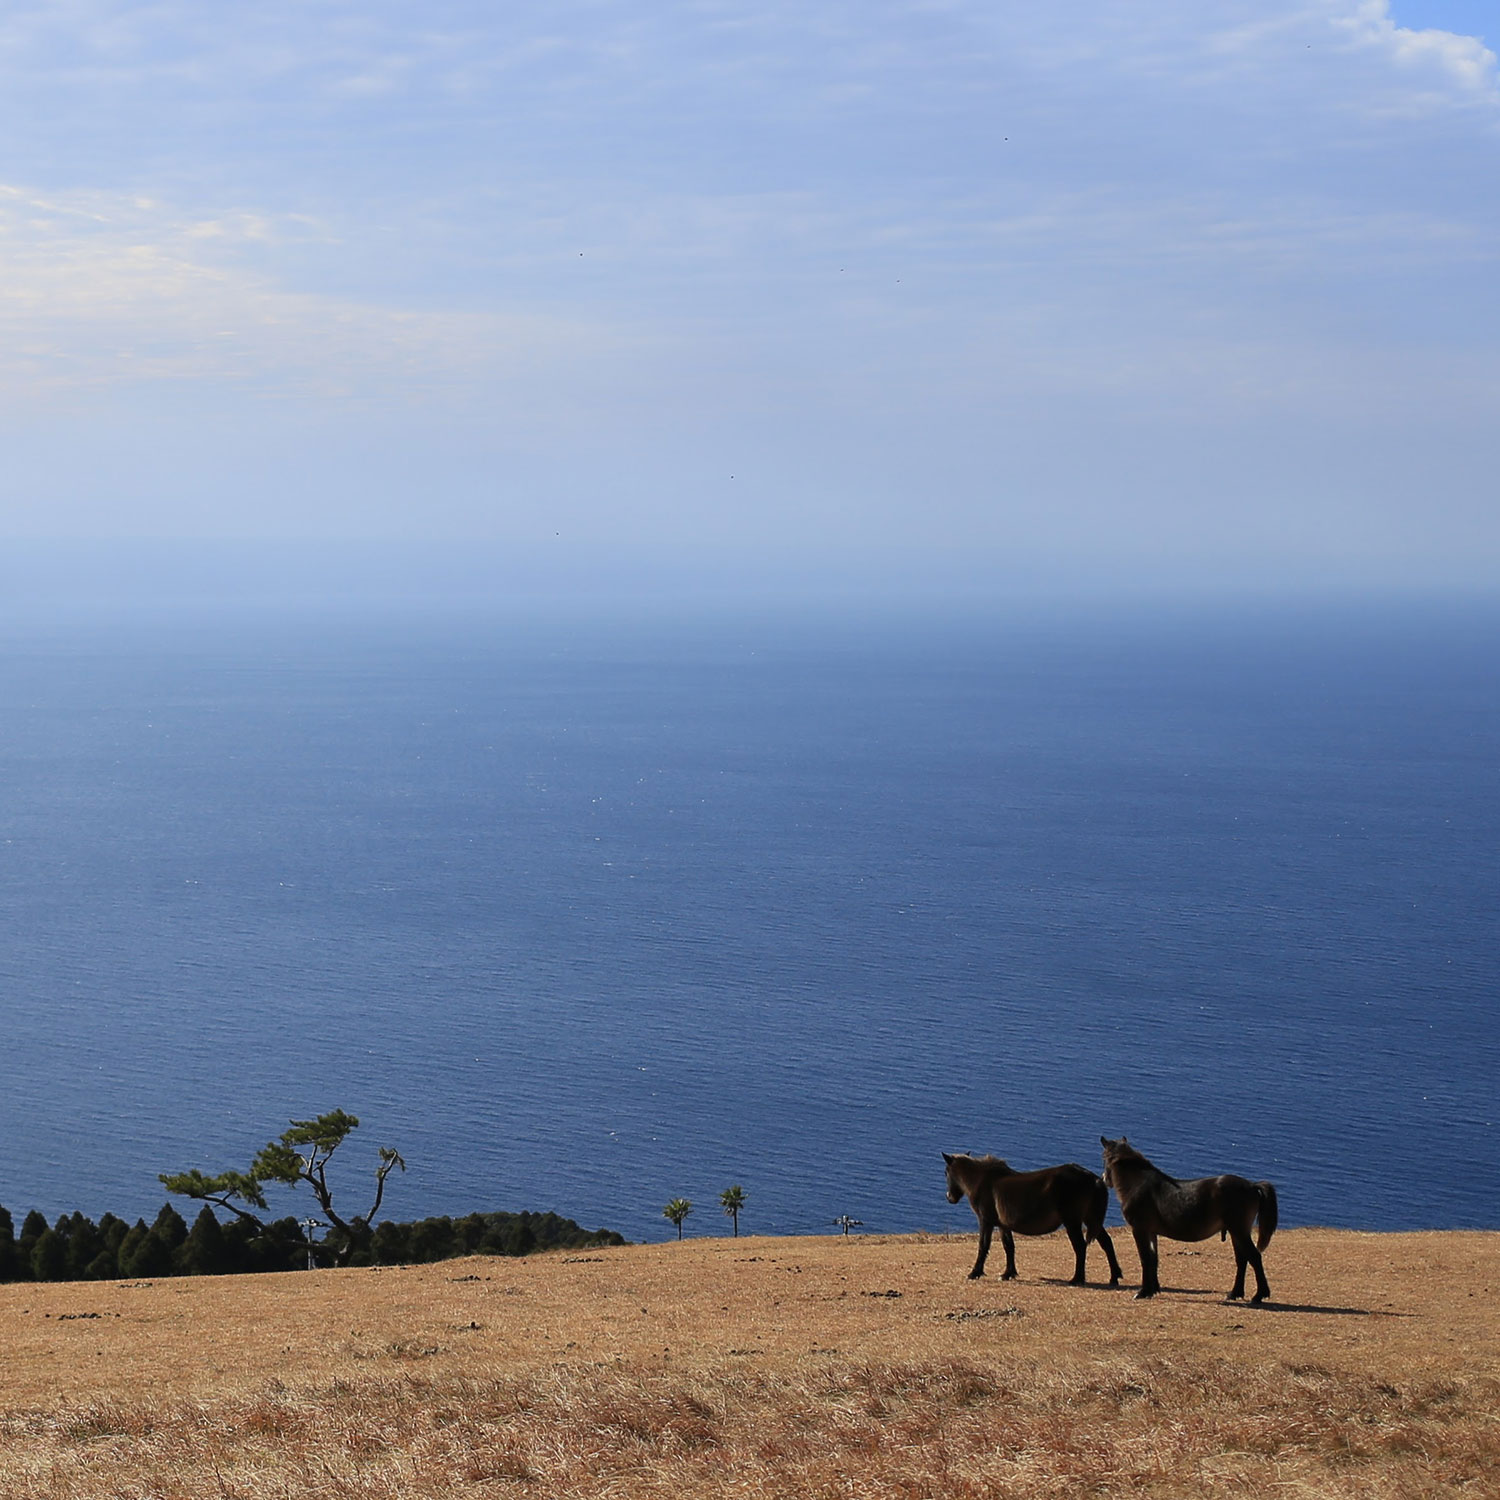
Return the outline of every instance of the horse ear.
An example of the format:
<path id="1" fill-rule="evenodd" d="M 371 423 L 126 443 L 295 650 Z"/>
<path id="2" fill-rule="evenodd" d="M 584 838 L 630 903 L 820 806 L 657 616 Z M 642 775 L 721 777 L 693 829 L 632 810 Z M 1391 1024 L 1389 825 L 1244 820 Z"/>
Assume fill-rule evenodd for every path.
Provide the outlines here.
<path id="1" fill-rule="evenodd" d="M 1107 1137 L 1101 1135 L 1100 1140 L 1101 1146 L 1108 1147 L 1111 1143 Z"/>
<path id="2" fill-rule="evenodd" d="M 954 1159 L 949 1153 L 942 1153 L 945 1163 L 951 1164 Z"/>

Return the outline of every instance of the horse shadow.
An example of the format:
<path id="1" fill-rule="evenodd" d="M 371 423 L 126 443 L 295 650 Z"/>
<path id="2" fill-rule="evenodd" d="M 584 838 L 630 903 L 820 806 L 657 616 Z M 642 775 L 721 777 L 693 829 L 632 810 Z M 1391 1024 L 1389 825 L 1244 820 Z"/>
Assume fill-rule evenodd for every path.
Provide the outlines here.
<path id="1" fill-rule="evenodd" d="M 1065 1278 L 1045 1276 L 1037 1279 L 1043 1284 L 1069 1288 L 1082 1291 L 1135 1294 L 1136 1283 L 1122 1281 L 1118 1286 L 1112 1286 L 1104 1282 L 1075 1283 Z M 1221 1294 L 1208 1289 L 1162 1287 L 1160 1293 L 1176 1296 L 1195 1296 L 1210 1297 Z"/>
<path id="2" fill-rule="evenodd" d="M 1250 1311 L 1308 1314 L 1378 1318 L 1404 1319 L 1414 1317 L 1413 1313 L 1367 1308 L 1284 1302 L 1268 1300 L 1258 1304 L 1238 1303 L 1225 1305 L 1243 1306 Z"/>
<path id="3" fill-rule="evenodd" d="M 1118 1293 L 1124 1291 L 1133 1291 L 1133 1284 L 1123 1282 L 1114 1286 L 1102 1281 L 1097 1282 L 1093 1281 L 1081 1284 L 1073 1282 L 1067 1278 L 1052 1276 L 1041 1276 L 1036 1279 L 1040 1284 L 1068 1288 L 1078 1291 Z"/>
<path id="4" fill-rule="evenodd" d="M 1252 1312 L 1265 1312 L 1403 1319 L 1413 1317 L 1411 1313 L 1379 1309 L 1269 1300 L 1260 1303 L 1226 1299 L 1220 1291 L 1210 1288 L 1172 1287 L 1163 1286 L 1159 1295 L 1165 1297 L 1192 1297 L 1218 1301 L 1225 1307 Z M 1040 1277 L 1042 1284 L 1087 1291 L 1133 1295 L 1136 1287 L 1126 1283 L 1114 1288 L 1105 1283 L 1088 1283 L 1081 1287 L 1061 1277 Z"/>

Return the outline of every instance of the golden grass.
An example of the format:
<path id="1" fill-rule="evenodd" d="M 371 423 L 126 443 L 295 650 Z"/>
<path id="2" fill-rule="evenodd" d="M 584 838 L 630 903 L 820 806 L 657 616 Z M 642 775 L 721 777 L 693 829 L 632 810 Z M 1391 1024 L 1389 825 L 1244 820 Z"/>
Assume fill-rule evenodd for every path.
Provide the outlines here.
<path id="1" fill-rule="evenodd" d="M 1233 1264 L 1224 1246 L 1164 1247 L 1160 1299 L 1058 1284 L 1072 1269 L 1066 1241 L 1021 1242 L 1021 1282 L 966 1281 L 972 1238 L 712 1240 L 407 1269 L 128 1283 L 0 1287 L 0 1495 L 5 1500 L 165 1500 L 491 1496 L 760 1496 L 961 1497 L 1252 1494 L 1360 1496 L 1500 1495 L 1500 1234 L 1390 1235 L 1294 1230 L 1278 1236 L 1267 1256 L 1277 1303 L 1261 1310 L 1222 1302 Z"/>

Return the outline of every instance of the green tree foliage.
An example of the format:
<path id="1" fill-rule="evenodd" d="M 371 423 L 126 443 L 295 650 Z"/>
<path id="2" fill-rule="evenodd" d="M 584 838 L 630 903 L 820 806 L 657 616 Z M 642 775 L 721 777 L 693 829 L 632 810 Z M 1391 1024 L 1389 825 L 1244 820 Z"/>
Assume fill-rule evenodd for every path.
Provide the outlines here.
<path id="1" fill-rule="evenodd" d="M 33 1253 L 37 1243 L 50 1227 L 45 1218 L 39 1211 L 33 1209 L 23 1220 L 21 1232 L 16 1244 L 17 1279 L 31 1279 L 33 1275 Z"/>
<path id="2" fill-rule="evenodd" d="M 182 1217 L 171 1204 L 164 1204 L 153 1223 L 152 1228 L 170 1251 L 175 1253 L 188 1237 L 188 1228 Z"/>
<path id="3" fill-rule="evenodd" d="M 63 1279 L 67 1269 L 67 1241 L 56 1229 L 48 1228 L 37 1239 L 32 1249 L 31 1262 L 33 1278 L 38 1281 L 54 1281 Z"/>
<path id="4" fill-rule="evenodd" d="M 170 1203 L 149 1224 L 142 1219 L 131 1225 L 109 1213 L 96 1225 L 80 1213 L 61 1216 L 53 1227 L 38 1213 L 27 1217 L 27 1260 L 19 1261 L 19 1243 L 5 1235 L 13 1220 L 0 1207 L 0 1247 L 8 1245 L 12 1256 L 11 1280 L 81 1280 L 154 1279 L 165 1276 L 281 1272 L 304 1268 L 307 1248 L 297 1219 L 288 1217 L 261 1227 L 235 1216 L 223 1224 L 206 1204 L 189 1229 Z M 627 1243 L 620 1234 L 607 1230 L 586 1231 L 574 1221 L 554 1214 L 493 1212 L 407 1223 L 382 1222 L 350 1261 L 351 1265 L 427 1263 L 472 1254 L 520 1256 L 540 1250 L 593 1248 Z"/>
<path id="5" fill-rule="evenodd" d="M 462 1253 L 468 1254 L 478 1253 L 484 1238 L 486 1227 L 483 1214 L 473 1213 L 454 1223 L 455 1242 L 461 1247 Z"/>
<path id="6" fill-rule="evenodd" d="M 17 1251 L 12 1215 L 0 1206 L 0 1282 L 8 1282 L 17 1279 Z"/>
<path id="7" fill-rule="evenodd" d="M 663 1216 L 676 1226 L 679 1241 L 683 1238 L 683 1227 L 686 1217 L 690 1215 L 693 1210 L 692 1201 L 681 1198 L 675 1198 L 667 1203 L 662 1210 Z"/>
<path id="8" fill-rule="evenodd" d="M 105 1249 L 85 1268 L 85 1278 L 91 1280 L 114 1280 L 119 1278 L 118 1265 L 114 1253 Z"/>
<path id="9" fill-rule="evenodd" d="M 379 1265 L 425 1263 L 472 1254 L 520 1256 L 547 1249 L 583 1249 L 625 1244 L 623 1237 L 609 1230 L 586 1231 L 574 1221 L 552 1213 L 494 1213 L 469 1215 L 457 1221 L 443 1216 L 409 1224 L 381 1223 L 374 1232 L 368 1258 Z"/>
<path id="10" fill-rule="evenodd" d="M 66 1236 L 66 1257 L 65 1278 L 71 1280 L 88 1279 L 90 1266 L 105 1250 L 103 1236 L 98 1226 L 78 1211 L 58 1221 L 57 1229 Z"/>
<path id="11" fill-rule="evenodd" d="M 732 1219 L 734 1237 L 738 1236 L 738 1219 L 746 1200 L 746 1195 L 741 1185 L 735 1184 L 722 1191 L 719 1199 L 723 1213 Z"/>
<path id="12" fill-rule="evenodd" d="M 116 1259 L 121 1277 L 128 1277 L 134 1274 L 130 1268 L 136 1260 L 149 1232 L 143 1220 L 137 1220 L 123 1238 L 118 1249 Z"/>
<path id="13" fill-rule="evenodd" d="M 418 1223 L 412 1227 L 407 1237 L 411 1262 L 421 1264 L 434 1262 L 451 1257 L 454 1247 L 454 1237 L 451 1223 L 440 1220 L 429 1219 Z"/>
<path id="14" fill-rule="evenodd" d="M 378 1148 L 373 1204 L 366 1214 L 345 1217 L 335 1209 L 326 1174 L 330 1159 L 359 1123 L 358 1118 L 338 1109 L 311 1120 L 290 1122 L 290 1128 L 260 1150 L 245 1173 L 233 1169 L 211 1176 L 198 1169 L 159 1176 L 167 1191 L 219 1206 L 270 1235 L 272 1227 L 251 1209 L 267 1210 L 264 1188 L 270 1183 L 293 1187 L 307 1183 L 332 1230 L 325 1241 L 337 1266 L 347 1264 L 369 1245 L 374 1217 L 382 1204 L 387 1179 L 393 1170 L 407 1166 L 399 1153 L 390 1147 Z"/>
<path id="15" fill-rule="evenodd" d="M 226 1273 L 235 1268 L 230 1245 L 211 1208 L 205 1205 L 196 1218 L 192 1228 L 176 1252 L 175 1263 L 178 1272 L 187 1275 L 212 1275 Z"/>
<path id="16" fill-rule="evenodd" d="M 127 1222 L 111 1213 L 105 1213 L 99 1221 L 99 1228 L 106 1251 L 116 1255 L 121 1244 L 130 1227 Z"/>
<path id="17" fill-rule="evenodd" d="M 139 1220 L 122 1243 L 118 1258 L 119 1274 L 128 1279 L 153 1279 L 172 1275 L 174 1270 L 172 1248 L 166 1236 L 154 1225 L 149 1228 Z"/>

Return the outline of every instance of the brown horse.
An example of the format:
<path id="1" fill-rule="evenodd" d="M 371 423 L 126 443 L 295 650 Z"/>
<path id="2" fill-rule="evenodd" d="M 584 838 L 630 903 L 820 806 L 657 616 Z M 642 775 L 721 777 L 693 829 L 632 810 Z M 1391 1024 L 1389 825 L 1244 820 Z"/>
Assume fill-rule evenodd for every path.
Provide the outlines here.
<path id="1" fill-rule="evenodd" d="M 1018 1173 L 1000 1158 L 943 1154 L 947 1169 L 947 1198 L 952 1204 L 967 1196 L 980 1225 L 978 1255 L 969 1278 L 981 1278 L 995 1228 L 999 1228 L 1007 1262 L 1001 1279 L 1016 1278 L 1013 1234 L 1046 1235 L 1063 1226 L 1075 1251 L 1076 1268 L 1070 1284 L 1084 1285 L 1087 1243 L 1095 1239 L 1103 1246 L 1111 1271 L 1110 1286 L 1117 1285 L 1122 1273 L 1104 1220 L 1109 1193 L 1102 1179 L 1082 1166 L 1071 1164 Z"/>
<path id="2" fill-rule="evenodd" d="M 1279 1221 L 1275 1186 L 1231 1175 L 1180 1181 L 1164 1174 L 1123 1138 L 1112 1140 L 1101 1136 L 1106 1183 L 1116 1192 L 1123 1215 L 1134 1236 L 1142 1265 L 1142 1282 L 1137 1298 L 1148 1298 L 1159 1292 L 1157 1236 L 1192 1242 L 1204 1240 L 1217 1232 L 1232 1239 L 1236 1260 L 1236 1276 L 1229 1300 L 1243 1298 L 1247 1264 L 1253 1267 L 1258 1288 L 1251 1302 L 1260 1303 L 1271 1294 L 1260 1253 L 1269 1243 Z M 1252 1241 L 1251 1228 L 1259 1220 L 1258 1243 Z"/>

